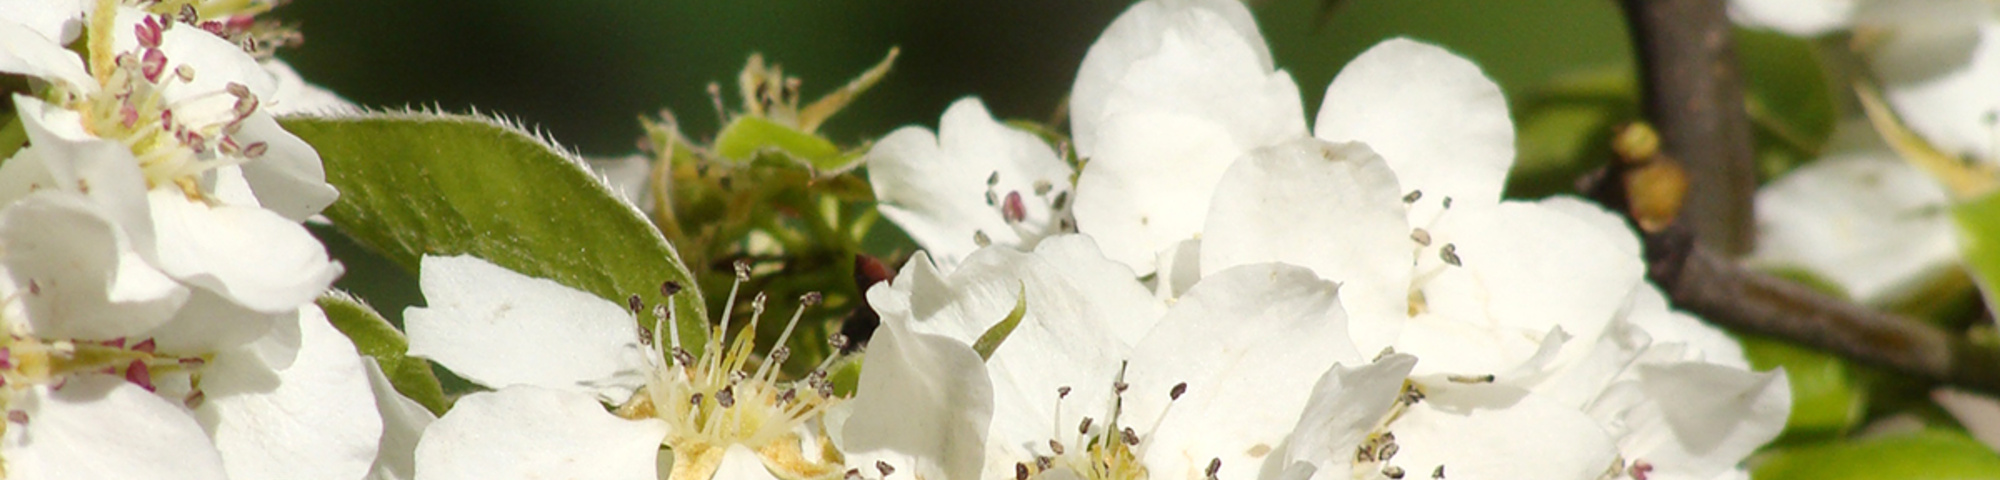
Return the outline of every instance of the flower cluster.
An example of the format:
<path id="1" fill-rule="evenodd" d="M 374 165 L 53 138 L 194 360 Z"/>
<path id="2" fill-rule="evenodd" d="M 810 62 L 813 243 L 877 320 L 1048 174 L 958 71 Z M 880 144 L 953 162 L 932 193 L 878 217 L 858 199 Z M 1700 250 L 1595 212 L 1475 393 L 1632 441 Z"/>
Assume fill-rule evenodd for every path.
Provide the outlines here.
<path id="1" fill-rule="evenodd" d="M 1361 55 L 1332 82 L 1311 129 L 1291 76 L 1277 69 L 1247 8 L 1233 0 L 1148 0 L 1118 18 L 1086 55 L 1070 99 L 1071 144 L 1056 146 L 995 120 L 976 99 L 953 104 L 936 132 L 908 127 L 880 140 L 865 157 L 881 212 L 925 247 L 891 280 L 865 292 L 881 323 L 867 348 L 853 396 L 841 397 L 827 384 L 827 364 L 800 379 L 779 379 L 791 325 L 761 362 L 749 352 L 767 301 L 759 294 L 734 341 L 726 319 L 700 348 L 682 343 L 667 307 L 611 301 L 469 257 L 425 257 L 420 275 L 429 306 L 407 312 L 412 349 L 495 391 L 470 394 L 427 429 L 415 452 L 422 478 L 538 477 L 590 469 L 605 478 L 884 479 L 1406 478 L 1744 479 L 1743 459 L 1782 430 L 1791 401 L 1783 372 L 1750 372 L 1736 341 L 1669 306 L 1643 278 L 1639 241 L 1621 218 L 1577 199 L 1503 200 L 1502 183 L 1513 162 L 1513 129 L 1501 90 L 1470 62 L 1423 42 L 1392 39 Z"/>
<path id="2" fill-rule="evenodd" d="M 0 441 L 0 467 L 9 478 L 155 478 L 172 471 L 175 478 L 357 478 L 388 467 L 375 466 L 383 427 L 370 377 L 381 375 L 313 303 L 343 271 L 300 223 L 326 207 L 338 194 L 325 181 L 316 152 L 273 121 L 273 112 L 338 108 L 339 97 L 302 83 L 286 66 L 268 58 L 269 47 L 289 41 L 282 31 L 254 19 L 270 2 L 9 2 L 0 24 L 0 72 L 26 77 L 34 94 L 11 97 L 28 145 L 9 145 L 0 173 L 0 397 L 7 418 Z"/>

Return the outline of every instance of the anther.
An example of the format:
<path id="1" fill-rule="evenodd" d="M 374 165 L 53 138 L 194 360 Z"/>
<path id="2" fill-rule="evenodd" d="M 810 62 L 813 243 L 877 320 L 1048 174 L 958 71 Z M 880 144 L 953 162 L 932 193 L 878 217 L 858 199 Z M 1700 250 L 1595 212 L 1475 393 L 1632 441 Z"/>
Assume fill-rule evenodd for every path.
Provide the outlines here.
<path id="1" fill-rule="evenodd" d="M 1382 473 L 1391 480 L 1401 480 L 1405 475 L 1405 471 L 1400 467 L 1391 465 L 1383 468 Z"/>
<path id="2" fill-rule="evenodd" d="M 664 281 L 660 287 L 661 296 L 670 297 L 680 292 L 683 288 L 680 283 L 673 281 Z"/>
<path id="3" fill-rule="evenodd" d="M 1445 466 L 1441 464 L 1432 471 L 1431 478 L 1434 480 L 1441 480 L 1445 478 Z"/>
<path id="4" fill-rule="evenodd" d="M 1635 480 L 1647 480 L 1650 472 L 1654 470 L 1654 466 L 1648 462 L 1641 460 L 1635 460 L 1626 472 Z"/>
<path id="5" fill-rule="evenodd" d="M 1071 391 L 1071 387 L 1067 386 L 1059 386 L 1057 390 L 1059 398 L 1065 398 Z"/>
<path id="6" fill-rule="evenodd" d="M 697 392 L 690 395 L 690 404 L 698 407 L 701 404 L 704 397 L 702 393 Z"/>
<path id="7" fill-rule="evenodd" d="M 1413 203 L 1422 198 L 1422 192 L 1419 190 L 1414 190 L 1402 197 L 1402 201 L 1407 204 Z"/>
<path id="8" fill-rule="evenodd" d="M 1388 462 L 1398 453 L 1400 448 L 1398 444 L 1394 443 L 1388 443 L 1380 448 L 1377 454 L 1378 461 Z"/>
<path id="9" fill-rule="evenodd" d="M 1170 400 L 1176 400 L 1186 392 L 1187 388 L 1187 382 L 1182 382 L 1175 385 L 1169 392 Z"/>
<path id="10" fill-rule="evenodd" d="M 1016 480 L 1027 480 L 1030 475 L 1030 468 L 1024 463 L 1017 463 L 1015 466 L 1015 476 Z"/>
<path id="11" fill-rule="evenodd" d="M 1066 452 L 1063 444 L 1056 440 L 1052 439 L 1048 441 L 1051 452 L 1057 455 L 1062 455 Z"/>
<path id="12" fill-rule="evenodd" d="M 1125 444 L 1129 446 L 1137 446 L 1140 440 L 1135 431 L 1129 427 L 1125 427 L 1121 432 L 1122 439 Z"/>
<path id="13" fill-rule="evenodd" d="M 1453 198 L 1448 196 L 1443 198 L 1442 203 L 1442 207 L 1445 209 L 1451 209 L 1453 202 Z"/>
<path id="14" fill-rule="evenodd" d="M 175 78 L 184 83 L 193 81 L 195 75 L 195 71 L 193 67 L 187 64 L 183 64 L 176 67 L 174 71 Z"/>
<path id="15" fill-rule="evenodd" d="M 1218 456 L 1210 461 L 1205 470 L 1205 478 L 1210 479 L 1216 479 L 1222 464 L 1222 463 Z"/>
<path id="16" fill-rule="evenodd" d="M 205 401 L 205 393 L 199 390 L 196 390 L 183 399 L 183 404 L 190 409 L 198 409 Z"/>
<path id="17" fill-rule="evenodd" d="M 1125 382 L 1121 381 L 1114 381 L 1113 385 L 1115 394 L 1121 394 L 1125 392 L 1129 388 L 1129 384 Z"/>
<path id="18" fill-rule="evenodd" d="M 848 469 L 844 475 L 843 480 L 862 480 L 863 478 L 861 472 L 857 469 Z"/>
<path id="19" fill-rule="evenodd" d="M 627 304 L 628 309 L 632 314 L 636 315 L 643 311 L 644 311 L 644 305 L 640 296 L 636 294 L 628 295 Z"/>
<path id="20" fill-rule="evenodd" d="M 149 370 L 143 361 L 139 360 L 133 360 L 127 365 L 124 377 L 129 382 L 139 386 L 151 392 L 156 390 L 151 378 Z"/>
<path id="21" fill-rule="evenodd" d="M 813 306 L 819 304 L 823 299 L 822 293 L 815 291 L 804 293 L 800 298 L 801 306 Z"/>
<path id="22" fill-rule="evenodd" d="M 997 170 L 990 173 L 988 178 L 986 180 L 987 185 L 990 187 L 997 185 L 999 178 L 999 173 Z"/>
<path id="23" fill-rule="evenodd" d="M 1428 231 L 1422 228 L 1417 228 L 1412 230 L 1410 238 L 1421 246 L 1428 246 L 1432 243 L 1432 238 Z"/>
<path id="24" fill-rule="evenodd" d="M 1045 179 L 1035 180 L 1033 185 L 1034 193 L 1038 196 L 1042 196 L 1048 194 L 1052 189 L 1052 183 Z"/>
<path id="25" fill-rule="evenodd" d="M 739 260 L 733 263 L 734 269 L 734 273 L 737 281 L 746 281 L 749 279 L 751 270 L 749 262 L 745 260 Z"/>
<path id="26" fill-rule="evenodd" d="M 1440 250 L 1440 258 L 1446 263 L 1452 266 L 1458 267 L 1462 267 L 1462 259 L 1456 253 L 1455 244 L 1446 243 Z"/>
<path id="27" fill-rule="evenodd" d="M 1086 435 L 1088 434 L 1093 423 L 1093 419 L 1090 417 L 1084 417 L 1081 421 L 1078 428 L 1079 434 Z"/>
<path id="28" fill-rule="evenodd" d="M 719 406 L 723 408 L 730 408 L 734 406 L 733 386 L 726 386 L 715 393 L 715 398 Z"/>
<path id="29" fill-rule="evenodd" d="M 849 345 L 849 339 L 846 335 L 835 333 L 828 338 L 828 342 L 834 351 L 843 351 Z"/>
<path id="30" fill-rule="evenodd" d="M 984 193 L 984 196 L 987 206 L 997 206 L 999 202 L 999 196 L 993 191 L 989 190 Z"/>
<path id="31" fill-rule="evenodd" d="M 22 425 L 26 425 L 29 421 L 29 416 L 25 411 L 19 410 L 11 410 L 7 412 L 7 418 L 9 422 Z"/>
<path id="32" fill-rule="evenodd" d="M 878 460 L 875 464 L 876 469 L 880 472 L 883 477 L 887 477 L 895 472 L 895 468 L 885 461 Z"/>
<path id="33" fill-rule="evenodd" d="M 1066 207 L 1068 198 L 1068 191 L 1064 191 L 1056 194 L 1050 205 L 1052 210 L 1062 210 Z"/>
<path id="34" fill-rule="evenodd" d="M 990 238 L 984 231 L 975 231 L 973 240 L 976 246 L 983 247 L 989 246 L 992 243 Z"/>
<path id="35" fill-rule="evenodd" d="M 259 158 L 267 153 L 269 147 L 266 142 L 258 141 L 260 142 L 254 142 L 243 148 L 242 155 L 251 159 Z"/>
<path id="36" fill-rule="evenodd" d="M 165 72 L 168 59 L 160 49 L 146 49 L 141 60 L 141 74 L 150 82 L 158 82 L 161 74 Z"/>
<path id="37" fill-rule="evenodd" d="M 1026 219 L 1026 208 L 1019 192 L 1017 191 L 1010 191 L 1006 196 L 1004 202 L 1001 206 L 1003 220 L 1009 223 L 1018 223 Z"/>

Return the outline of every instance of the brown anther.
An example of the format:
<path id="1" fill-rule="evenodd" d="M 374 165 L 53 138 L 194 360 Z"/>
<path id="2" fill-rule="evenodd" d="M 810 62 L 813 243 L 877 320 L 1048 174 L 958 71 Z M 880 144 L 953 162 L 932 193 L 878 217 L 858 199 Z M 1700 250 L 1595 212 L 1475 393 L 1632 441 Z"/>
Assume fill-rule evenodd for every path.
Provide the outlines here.
<path id="1" fill-rule="evenodd" d="M 1057 455 L 1062 455 L 1066 452 L 1063 444 L 1056 440 L 1052 439 L 1048 441 L 1051 452 Z"/>
<path id="2" fill-rule="evenodd" d="M 1434 480 L 1441 480 L 1445 478 L 1445 466 L 1441 464 L 1436 467 L 1432 473 L 1431 478 Z"/>
<path id="3" fill-rule="evenodd" d="M 1445 263 L 1455 267 L 1462 267 L 1462 260 L 1457 254 L 1455 244 L 1446 243 L 1440 250 L 1439 256 Z"/>
<path id="4" fill-rule="evenodd" d="M 876 469 L 880 472 L 883 477 L 887 477 L 895 472 L 895 468 L 886 462 L 878 460 L 875 464 Z"/>
<path id="5" fill-rule="evenodd" d="M 661 296 L 670 297 L 680 292 L 683 288 L 680 283 L 670 280 L 662 283 L 660 287 Z"/>
<path id="6" fill-rule="evenodd" d="M 817 291 L 811 291 L 802 295 L 800 299 L 801 306 L 811 306 L 819 304 L 824 299 L 821 293 Z"/>
<path id="7" fill-rule="evenodd" d="M 1222 464 L 1221 460 L 1218 457 L 1211 460 L 1205 469 L 1205 478 L 1212 479 L 1216 479 Z"/>
<path id="8" fill-rule="evenodd" d="M 1093 423 L 1093 419 L 1090 417 L 1084 417 L 1079 424 L 1078 429 L 1079 434 L 1087 435 L 1088 434 Z"/>
<path id="9" fill-rule="evenodd" d="M 1071 391 L 1071 387 L 1067 386 L 1058 386 L 1057 392 L 1060 398 L 1065 398 Z"/>
<path id="10" fill-rule="evenodd" d="M 1402 197 L 1402 201 L 1407 204 L 1413 203 L 1422 198 L 1422 192 L 1419 190 L 1414 190 Z"/>
<path id="11" fill-rule="evenodd" d="M 1383 475 L 1392 480 L 1401 480 L 1405 475 L 1405 471 L 1400 467 L 1391 465 L 1389 466 L 1385 466 L 1382 470 Z"/>
<path id="12" fill-rule="evenodd" d="M 737 281 L 745 281 L 749 280 L 751 267 L 747 260 L 738 260 L 733 263 L 734 273 Z"/>
<path id="13" fill-rule="evenodd" d="M 1027 480 L 1031 474 L 1029 467 L 1024 463 L 1017 463 L 1015 466 L 1015 476 L 1016 480 Z"/>
<path id="14" fill-rule="evenodd" d="M 628 295 L 627 302 L 627 307 L 629 312 L 636 315 L 644 310 L 644 304 L 640 296 L 636 294 Z"/>
<path id="15" fill-rule="evenodd" d="M 1428 246 L 1432 243 L 1432 238 L 1428 231 L 1422 228 L 1417 228 L 1412 230 L 1410 238 L 1415 242 L 1421 246 Z"/>
<path id="16" fill-rule="evenodd" d="M 1125 382 L 1121 381 L 1115 381 L 1113 384 L 1115 394 L 1121 394 L 1125 392 L 1129 388 L 1129 384 Z"/>
<path id="17" fill-rule="evenodd" d="M 1125 427 L 1121 432 L 1123 442 L 1129 446 L 1135 446 L 1139 444 L 1140 439 L 1134 430 L 1129 427 Z"/>
<path id="18" fill-rule="evenodd" d="M 1186 393 L 1187 387 L 1187 382 L 1181 382 L 1172 387 L 1169 393 L 1170 397 L 1170 400 L 1176 400 L 1181 396 Z"/>

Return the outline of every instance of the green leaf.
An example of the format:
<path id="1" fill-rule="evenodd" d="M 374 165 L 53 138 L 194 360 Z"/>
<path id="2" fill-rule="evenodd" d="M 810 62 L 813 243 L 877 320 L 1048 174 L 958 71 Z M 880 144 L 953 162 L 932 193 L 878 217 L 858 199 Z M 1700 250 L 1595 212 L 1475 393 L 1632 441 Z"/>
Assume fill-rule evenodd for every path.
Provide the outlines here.
<path id="1" fill-rule="evenodd" d="M 1942 480 L 1949 479 L 2000 479 L 2000 456 L 1983 444 L 1961 433 L 1942 430 L 1926 430 L 1913 434 L 1816 445 L 1774 452 L 1751 472 L 1754 480 L 1809 480 L 1914 479 Z"/>
<path id="2" fill-rule="evenodd" d="M 433 413 L 442 415 L 450 405 L 428 360 L 406 356 L 408 343 L 403 334 L 366 303 L 344 292 L 334 291 L 320 297 L 317 302 L 334 326 L 351 340 L 359 353 L 374 358 L 398 392 L 422 405 Z"/>
<path id="3" fill-rule="evenodd" d="M 2000 291 L 1996 291 L 2000 281 L 2000 194 L 1989 194 L 1977 199 L 1956 205 L 1952 212 L 1961 233 L 1961 244 L 1968 267 L 1980 289 L 1987 305 L 2000 305 Z"/>
<path id="4" fill-rule="evenodd" d="M 706 310 L 698 287 L 672 247 L 639 211 L 616 197 L 574 157 L 514 127 L 481 117 L 419 113 L 379 113 L 345 117 L 293 117 L 282 120 L 284 127 L 315 147 L 321 155 L 328 181 L 341 191 L 341 198 L 323 213 L 347 235 L 414 273 L 422 256 L 469 254 L 532 277 L 551 279 L 623 305 L 628 295 L 639 295 L 648 306 L 663 302 L 661 283 L 675 281 L 686 289 L 672 300 L 681 335 L 689 345 L 703 345 L 707 333 Z"/>
<path id="5" fill-rule="evenodd" d="M 1747 335 L 1741 337 L 1746 357 L 1757 371 L 1785 368 L 1793 398 L 1793 406 L 1782 438 L 1786 441 L 1799 441 L 1839 437 L 1859 421 L 1866 406 L 1866 391 L 1853 380 L 1849 365 L 1836 356 L 1771 339 Z"/>
<path id="6" fill-rule="evenodd" d="M 816 171 L 830 173 L 844 172 L 856 166 L 861 157 L 857 155 L 844 155 L 838 147 L 825 138 L 774 122 L 766 118 L 746 115 L 737 117 L 718 134 L 714 147 L 715 151 L 724 158 L 748 162 L 760 154 L 769 151 L 782 152 L 804 162 Z"/>
<path id="7" fill-rule="evenodd" d="M 1021 284 L 1016 304 L 1007 316 L 1000 322 L 982 333 L 973 346 L 974 350 L 985 360 L 989 359 L 993 353 L 1011 334 L 1025 315 L 1026 309 L 1026 301 L 1025 284 Z"/>

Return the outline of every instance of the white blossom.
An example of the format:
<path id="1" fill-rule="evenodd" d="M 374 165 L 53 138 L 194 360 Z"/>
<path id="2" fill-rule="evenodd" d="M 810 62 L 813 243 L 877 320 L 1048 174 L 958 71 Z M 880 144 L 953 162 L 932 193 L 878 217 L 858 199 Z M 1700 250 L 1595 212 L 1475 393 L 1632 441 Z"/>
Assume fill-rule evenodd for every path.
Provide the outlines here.
<path id="1" fill-rule="evenodd" d="M 605 478 L 664 478 L 691 479 L 752 477 L 817 478 L 839 471 L 816 451 L 820 413 L 836 403 L 821 373 L 800 382 L 779 382 L 772 362 L 749 368 L 755 325 L 749 325 L 732 344 L 725 325 L 714 331 L 698 357 L 685 348 L 664 304 L 655 309 L 655 330 L 644 333 L 635 322 L 634 311 L 550 280 L 528 277 L 470 256 L 424 258 L 419 276 L 428 305 L 405 311 L 411 355 L 432 359 L 464 377 L 497 390 L 470 394 L 424 431 L 415 449 L 415 476 L 420 479 L 485 478 L 492 476 L 566 476 L 585 469 Z M 752 323 L 765 311 L 762 295 L 752 305 Z M 746 468 L 747 462 L 761 463 L 764 468 Z"/>

